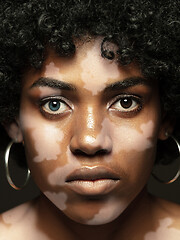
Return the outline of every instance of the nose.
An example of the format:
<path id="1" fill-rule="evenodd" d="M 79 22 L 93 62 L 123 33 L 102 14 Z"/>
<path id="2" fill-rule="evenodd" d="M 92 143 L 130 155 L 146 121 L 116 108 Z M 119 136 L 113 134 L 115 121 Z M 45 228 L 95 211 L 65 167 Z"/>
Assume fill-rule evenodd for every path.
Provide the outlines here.
<path id="1" fill-rule="evenodd" d="M 92 108 L 88 108 L 87 112 L 85 113 L 82 112 L 76 119 L 76 121 L 73 128 L 73 135 L 71 139 L 70 146 L 71 153 L 78 154 L 92 155 L 91 156 L 98 154 L 106 154 L 112 151 L 112 141 L 109 132 L 107 124 L 103 125 L 103 117 L 94 110 L 94 112 Z"/>

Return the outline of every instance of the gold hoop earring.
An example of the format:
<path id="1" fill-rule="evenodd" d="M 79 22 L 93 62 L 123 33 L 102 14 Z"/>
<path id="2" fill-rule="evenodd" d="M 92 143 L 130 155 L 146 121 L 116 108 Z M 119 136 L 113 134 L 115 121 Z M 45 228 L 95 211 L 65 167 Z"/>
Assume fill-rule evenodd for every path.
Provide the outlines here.
<path id="1" fill-rule="evenodd" d="M 165 184 L 169 184 L 175 182 L 178 178 L 180 175 L 180 164 L 179 167 L 178 171 L 174 177 L 173 179 L 172 177 L 172 179 L 168 181 L 164 181 L 156 176 L 153 172 L 152 175 L 157 181 L 158 181 Z M 175 142 L 177 146 L 179 154 L 180 156 L 180 145 L 176 138 L 174 136 L 170 135 L 170 136 Z M 169 136 L 169 134 L 167 133 L 164 135 Z"/>
<path id="2" fill-rule="evenodd" d="M 21 190 L 26 185 L 28 181 L 30 176 L 30 171 L 28 167 L 27 173 L 26 180 L 25 178 L 25 183 L 20 187 L 16 186 L 12 180 L 10 175 L 9 168 L 9 156 L 10 150 L 13 144 L 14 143 L 16 142 L 12 141 L 8 144 L 8 145 L 5 152 L 5 167 L 6 177 L 8 182 L 13 189 L 17 190 Z"/>

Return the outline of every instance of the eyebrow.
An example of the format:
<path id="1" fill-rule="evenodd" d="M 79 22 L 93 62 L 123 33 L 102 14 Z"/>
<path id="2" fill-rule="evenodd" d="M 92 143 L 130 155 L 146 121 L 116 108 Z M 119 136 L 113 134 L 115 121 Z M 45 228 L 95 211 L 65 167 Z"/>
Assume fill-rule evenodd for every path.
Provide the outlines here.
<path id="1" fill-rule="evenodd" d="M 40 78 L 32 84 L 30 88 L 39 87 L 48 87 L 56 89 L 72 91 L 75 91 L 76 90 L 75 86 L 69 83 L 59 80 L 58 80 L 51 78 L 46 77 L 42 77 Z"/>
<path id="2" fill-rule="evenodd" d="M 142 77 L 129 77 L 131 78 L 127 78 L 121 81 L 118 81 L 114 83 L 107 85 L 103 91 L 105 93 L 109 92 L 114 91 L 122 90 L 128 88 L 138 85 L 143 85 L 150 86 L 151 84 L 148 80 Z M 76 91 L 77 90 L 75 86 L 72 84 L 59 80 L 52 78 L 46 77 L 42 77 L 40 78 L 32 84 L 30 88 L 39 87 L 48 87 L 56 89 L 72 91 Z"/>
<path id="3" fill-rule="evenodd" d="M 131 78 L 127 78 L 121 81 L 118 81 L 114 83 L 108 85 L 104 90 L 105 93 L 109 92 L 114 91 L 122 90 L 128 88 L 138 85 L 152 86 L 151 85 L 151 83 L 146 79 L 142 77 L 129 77 Z"/>

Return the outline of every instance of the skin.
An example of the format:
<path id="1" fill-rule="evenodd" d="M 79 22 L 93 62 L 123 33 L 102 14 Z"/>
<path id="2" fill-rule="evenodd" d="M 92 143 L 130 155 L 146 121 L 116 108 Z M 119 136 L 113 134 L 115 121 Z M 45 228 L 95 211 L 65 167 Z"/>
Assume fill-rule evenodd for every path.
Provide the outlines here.
<path id="1" fill-rule="evenodd" d="M 146 234 L 144 239 L 147 240 L 155 239 L 159 239 L 159 240 L 163 238 L 164 239 L 166 239 L 168 234 L 169 239 L 176 240 L 178 236 L 179 238 L 180 236 L 180 230 L 176 229 L 177 228 L 172 227 L 173 220 L 170 218 L 166 218 L 164 219 L 163 219 L 159 221 L 159 225 L 158 229 L 154 232 L 150 232 Z"/>
<path id="2" fill-rule="evenodd" d="M 51 49 L 41 70 L 31 69 L 25 74 L 22 85 L 22 91 L 20 111 L 16 125 L 8 127 L 10 136 L 24 142 L 28 165 L 33 178 L 43 194 L 36 202 L 36 208 L 37 220 L 41 217 L 42 221 L 37 222 L 38 228 L 52 239 L 59 239 L 56 234 L 60 234 L 65 239 L 77 239 L 92 238 L 97 239 L 100 232 L 102 239 L 120 239 L 127 239 L 132 229 L 132 234 L 138 227 L 138 219 L 142 219 L 141 212 L 144 216 L 142 228 L 137 239 L 150 240 L 148 233 L 151 229 L 152 223 L 149 219 L 150 210 L 155 209 L 155 204 L 146 192 L 145 186 L 150 174 L 155 160 L 157 139 L 166 139 L 165 131 L 172 128 L 167 122 L 163 122 L 157 84 L 144 78 L 137 64 L 133 63 L 127 66 L 121 66 L 114 60 L 102 59 L 100 52 L 101 37 L 78 45 L 75 56 L 68 58 L 59 57 Z M 99 166 L 107 168 L 116 173 L 120 179 L 113 190 L 109 192 L 104 191 L 104 195 L 98 195 L 95 199 L 90 196 L 83 197 L 67 186 L 66 181 L 67 177 L 79 168 L 92 169 Z M 106 91 L 107 86 L 119 82 L 126 84 L 129 78 L 133 79 L 131 85 L 119 89 Z M 53 85 L 52 78 L 57 82 L 63 81 L 72 85 L 76 90 L 69 90 L 59 89 Z M 47 103 L 53 99 L 57 101 L 62 101 L 61 108 L 53 112 Z M 126 109 L 119 99 L 127 99 L 131 102 Z M 46 228 L 46 221 L 47 215 L 51 226 Z M 152 207 L 147 209 L 147 204 Z M 115 49 L 113 43 L 111 47 Z M 135 210 L 140 207 L 140 211 Z"/>

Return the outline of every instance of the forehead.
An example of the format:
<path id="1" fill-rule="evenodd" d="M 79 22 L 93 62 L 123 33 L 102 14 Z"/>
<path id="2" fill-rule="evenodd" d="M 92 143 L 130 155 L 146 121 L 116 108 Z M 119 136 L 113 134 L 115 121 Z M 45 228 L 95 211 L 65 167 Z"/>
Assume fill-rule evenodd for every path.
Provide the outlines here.
<path id="1" fill-rule="evenodd" d="M 89 41 L 80 42 L 76 42 L 76 51 L 74 55 L 70 57 L 61 57 L 55 52 L 51 49 L 48 50 L 47 57 L 41 69 L 37 71 L 38 70 L 31 70 L 26 74 L 25 78 L 25 82 L 29 85 L 31 84 L 41 77 L 55 79 L 75 85 L 78 87 L 91 91 L 93 95 L 97 94 L 101 90 L 106 87 L 107 84 L 110 84 L 116 81 L 120 81 L 130 77 L 142 77 L 141 71 L 135 63 L 132 63 L 126 66 L 123 66 L 118 63 L 116 57 L 112 60 L 110 60 L 101 56 L 101 46 L 103 39 L 101 38 L 96 38 Z M 112 43 L 108 43 L 108 47 L 110 51 L 116 52 L 117 46 Z"/>

